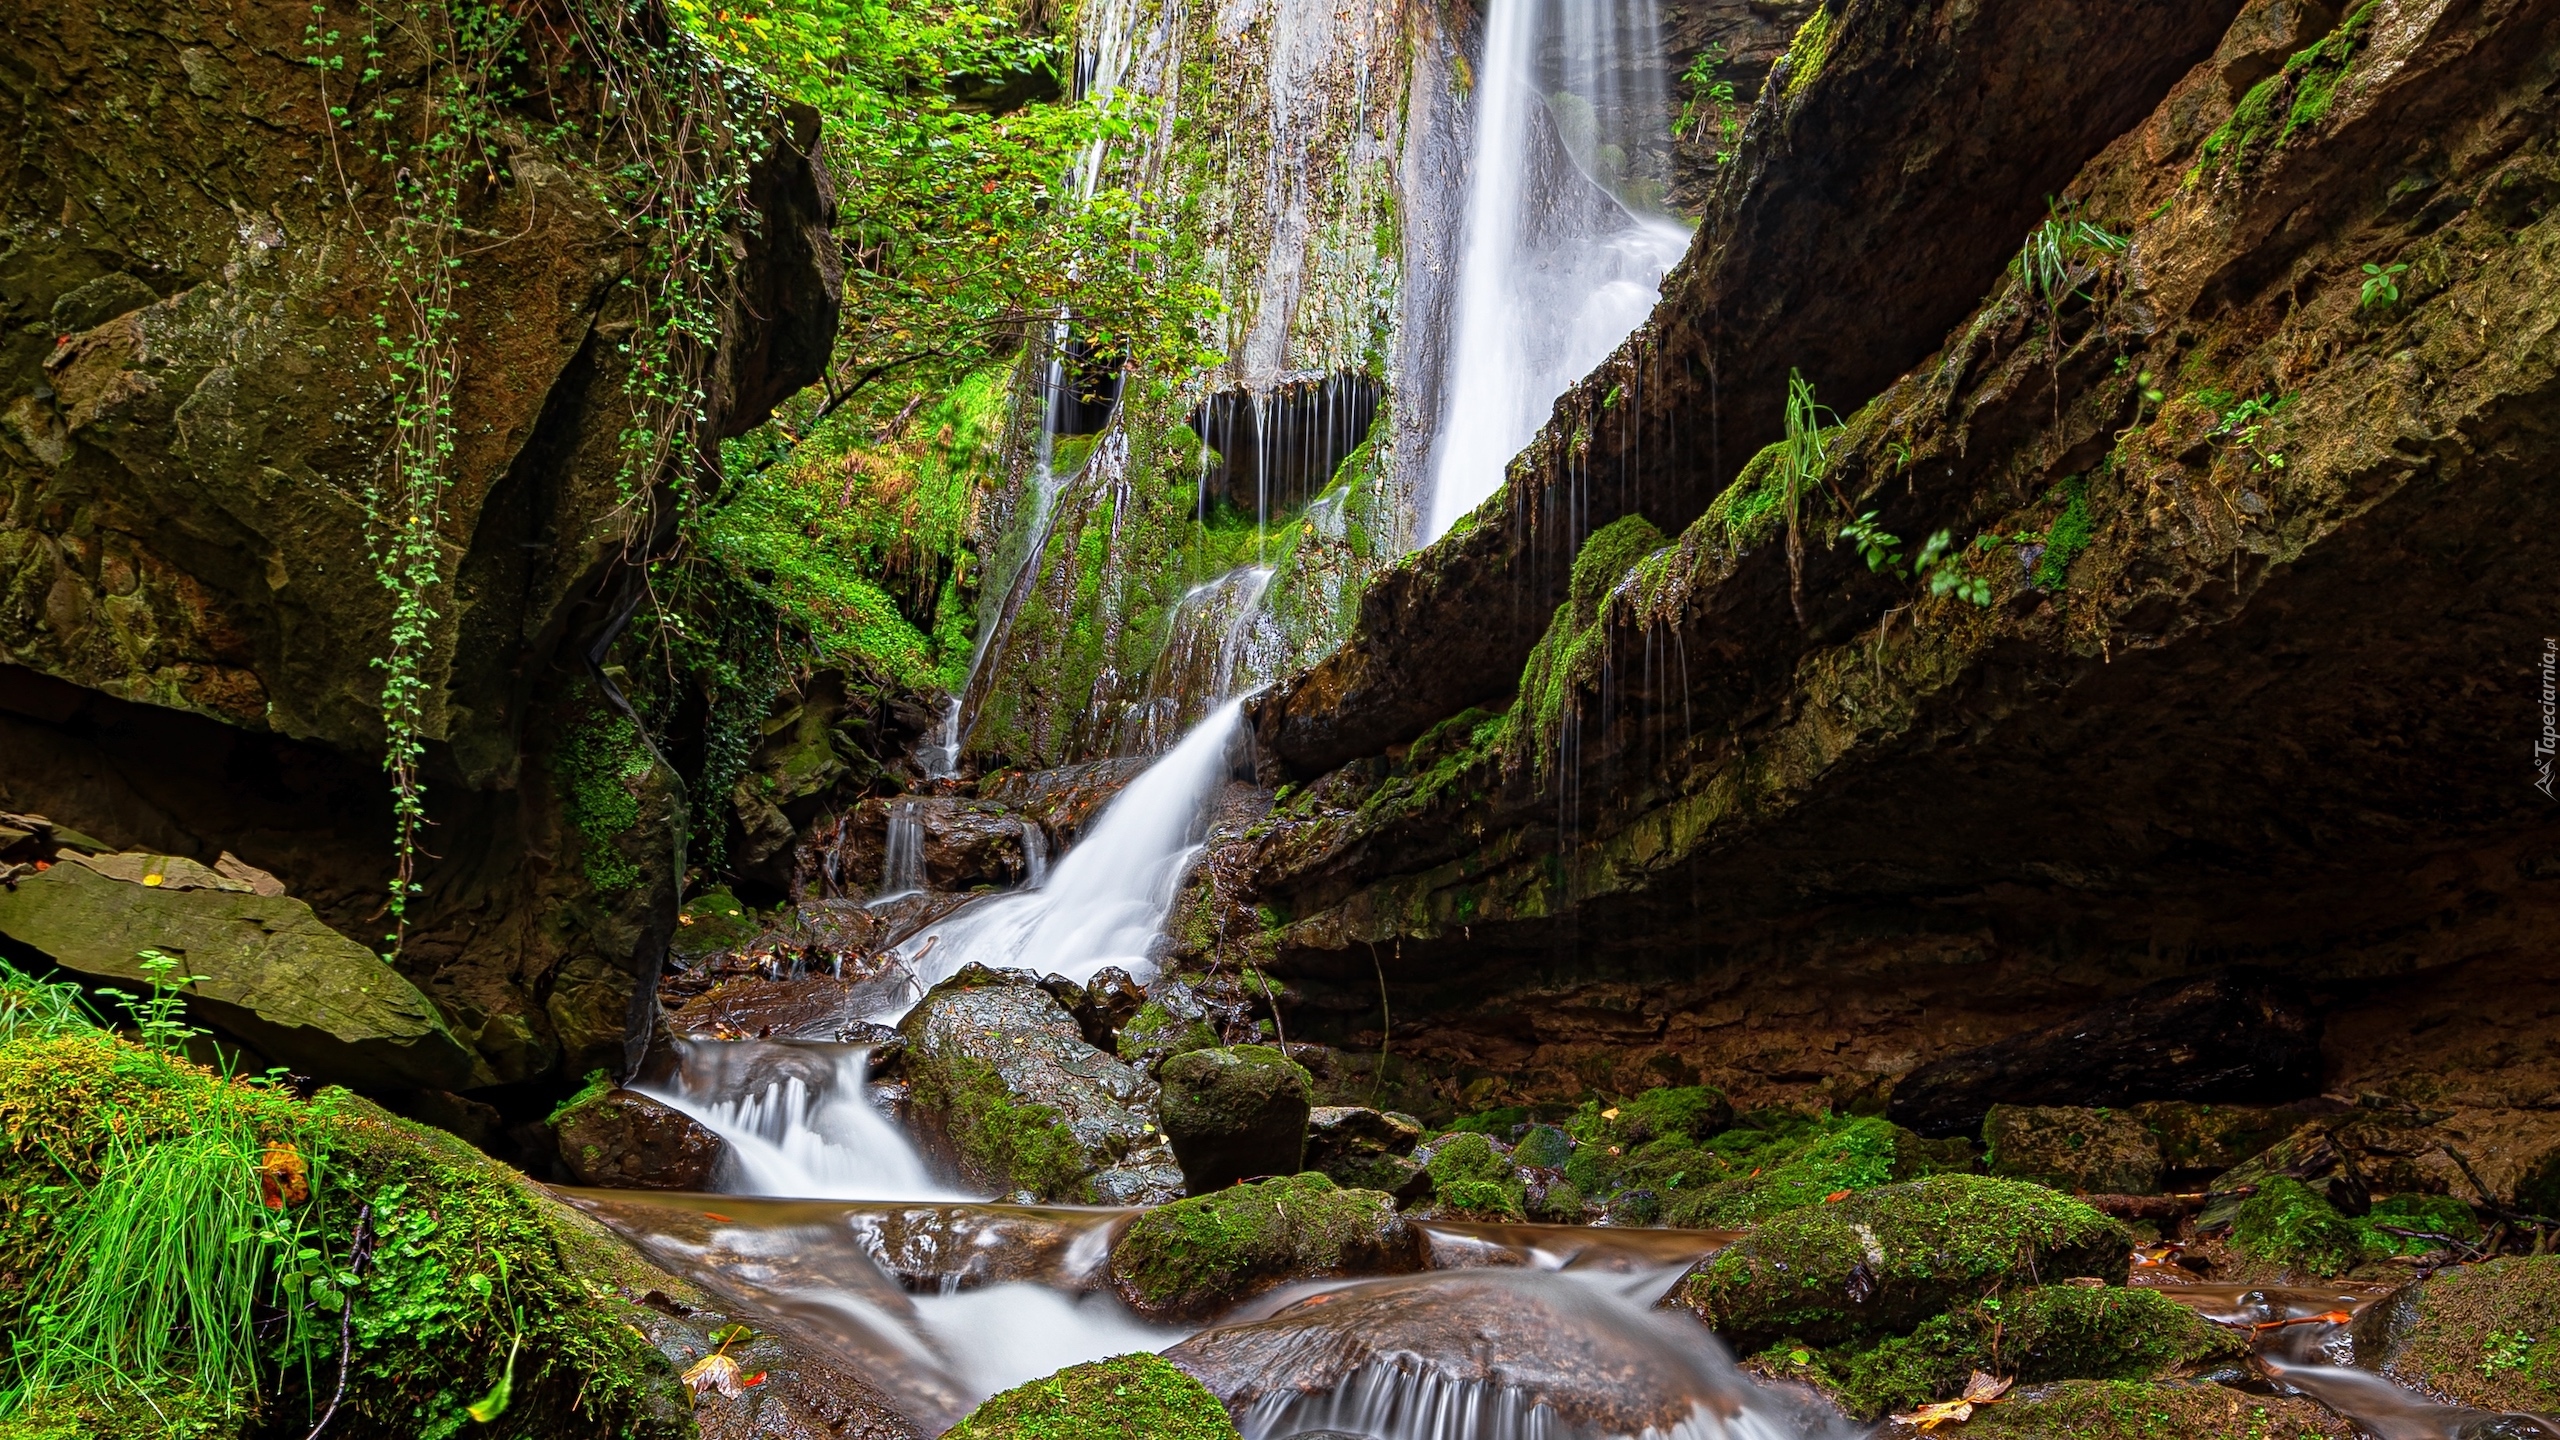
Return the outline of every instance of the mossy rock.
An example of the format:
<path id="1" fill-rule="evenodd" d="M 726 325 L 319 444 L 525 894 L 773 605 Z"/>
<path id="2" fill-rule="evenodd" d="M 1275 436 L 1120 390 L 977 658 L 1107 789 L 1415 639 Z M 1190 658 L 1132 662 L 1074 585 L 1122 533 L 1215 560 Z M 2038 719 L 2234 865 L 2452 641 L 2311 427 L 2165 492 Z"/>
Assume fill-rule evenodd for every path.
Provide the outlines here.
<path id="1" fill-rule="evenodd" d="M 1969 1422 L 1950 1432 L 1967 1440 L 2219 1440 L 2356 1440 L 2356 1428 L 2326 1408 L 2306 1398 L 2251 1394 L 2209 1382 L 2071 1381 L 2020 1388 L 1998 1403 L 1977 1408 Z"/>
<path id="2" fill-rule="evenodd" d="M 1120 1031 L 1115 1049 L 1122 1062 L 1143 1068 L 1159 1064 L 1167 1058 L 1192 1051 L 1213 1048 L 1220 1044 L 1218 1033 L 1205 1019 L 1176 1017 L 1160 1002 L 1147 1001 Z"/>
<path id="3" fill-rule="evenodd" d="M 945 1433 L 941 1440 L 1236 1440 L 1236 1427 L 1209 1388 L 1154 1355 L 1115 1355 L 1107 1361 L 1093 1361 L 993 1396 Z"/>
<path id="4" fill-rule="evenodd" d="M 1907 1332 L 1929 1317 L 1997 1292 L 2076 1277 L 2095 1277 L 2120 1286 L 2128 1273 L 2131 1237 L 2124 1227 L 2086 1205 L 2039 1186 L 1984 1177 L 1941 1176 L 1854 1194 L 1837 1203 L 1819 1203 L 1774 1215 L 1749 1235 L 1692 1269 L 1674 1297 L 1738 1350 L 1753 1351 L 1789 1336 L 1823 1346 L 1856 1343 Z"/>
<path id="5" fill-rule="evenodd" d="M 2156 1138 L 2138 1118 L 2124 1111 L 2078 1107 L 1993 1105 L 1984 1123 L 1985 1171 L 1996 1176 L 2030 1181 L 2068 1192 L 2138 1195 L 2158 1192 L 2164 1160 Z"/>
<path id="6" fill-rule="evenodd" d="M 1314 1085 L 1306 1070 L 1275 1049 L 1254 1044 L 1189 1051 L 1166 1060 L 1159 1069 L 1161 1123 L 1193 1195 L 1208 1193 L 1249 1177 L 1298 1174 L 1305 1150 Z"/>
<path id="7" fill-rule="evenodd" d="M 2242 1163 L 2292 1134 L 2304 1121 L 2301 1108 L 2212 1104 L 2179 1101 L 2139 1103 L 2125 1111 L 2149 1131 L 2167 1170 L 2220 1172 Z"/>
<path id="8" fill-rule="evenodd" d="M 1487 1136 L 1476 1132 L 1463 1132 L 1448 1136 L 1432 1147 L 1425 1165 L 1437 1209 L 1480 1219 L 1519 1220 L 1526 1218 L 1526 1185 L 1514 1172 L 1511 1158 L 1498 1150 Z"/>
<path id="9" fill-rule="evenodd" d="M 1116 1292 L 1131 1309 L 1150 1320 L 1198 1321 L 1282 1283 L 1332 1276 L 1403 1274 L 1422 1268 L 1422 1241 L 1384 1192 L 1340 1189 L 1324 1176 L 1311 1173 L 1234 1187 L 1155 1208 L 1134 1219 L 1112 1250 L 1108 1269 Z"/>
<path id="10" fill-rule="evenodd" d="M 1237 1440 L 1238 1431 L 1217 1398 L 1198 1382 L 1156 1355 L 1139 1353 L 1078 1365 L 988 1398 L 945 1435 L 944 1440 Z"/>
<path id="11" fill-rule="evenodd" d="M 2346 1273 L 2375 1255 L 2368 1230 L 2342 1215 L 2325 1197 L 2296 1179 L 2278 1177 L 2262 1184 L 2236 1211 L 2228 1237 L 2232 1248 L 2247 1258 L 2324 1279 Z"/>
<path id="12" fill-rule="evenodd" d="M 1698 1139 L 1697 1129 L 1712 1123 L 1713 1109 L 1693 1109 L 1689 1125 L 1662 1123 L 1667 1105 L 1650 1117 L 1631 1101 L 1613 1122 L 1596 1106 L 1588 1106 L 1566 1126 L 1579 1140 L 1563 1169 L 1579 1189 L 1632 1220 L 1697 1228 L 1734 1228 L 1750 1225 L 1763 1216 L 1851 1192 L 1972 1168 L 1971 1146 L 1961 1140 L 1930 1141 L 1881 1119 L 1774 1111 L 1747 1117 L 1744 1124 Z"/>
<path id="13" fill-rule="evenodd" d="M 2362 1363 L 2373 1364 L 2404 1384 L 2485 1410 L 2548 1413 L 2560 1411 L 2560 1255 L 2500 1258 L 2442 1271 L 2404 1288 L 2360 1313 L 2354 1327 L 2355 1349 Z"/>
<path id="14" fill-rule="evenodd" d="M 1910 1335 L 1887 1339 L 1870 1348 L 1809 1352 L 1780 1343 L 1766 1359 L 1772 1373 L 1811 1377 L 1853 1416 L 1867 1420 L 1961 1394 L 1970 1375 L 1979 1370 L 2029 1383 L 2073 1379 L 2156 1379 L 2192 1374 L 2211 1366 L 2239 1362 L 2248 1350 L 2240 1333 L 2216 1326 L 2154 1290 L 2107 1287 L 2047 1286 L 1982 1299 L 1922 1323 Z"/>

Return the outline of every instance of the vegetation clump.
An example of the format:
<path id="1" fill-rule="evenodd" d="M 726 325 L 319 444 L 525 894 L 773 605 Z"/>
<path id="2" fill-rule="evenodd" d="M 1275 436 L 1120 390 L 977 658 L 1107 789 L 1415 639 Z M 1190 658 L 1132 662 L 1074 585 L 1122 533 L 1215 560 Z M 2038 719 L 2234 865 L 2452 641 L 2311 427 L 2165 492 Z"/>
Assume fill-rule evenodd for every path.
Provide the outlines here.
<path id="1" fill-rule="evenodd" d="M 2324 1196 L 2298 1180 L 2279 1176 L 2261 1183 L 2256 1194 L 2243 1201 L 2234 1217 L 2229 1237 L 2233 1248 L 2252 1259 L 2325 1278 L 2340 1275 L 2363 1263 L 2373 1253 L 2369 1231 L 2341 1214 Z"/>
<path id="2" fill-rule="evenodd" d="M 2036 1185 L 1952 1174 L 1856 1193 L 1770 1215 L 1750 1234 L 1691 1271 L 1676 1293 L 1678 1301 L 1739 1349 L 1756 1350 L 1785 1337 L 1823 1345 L 1854 1344 L 1906 1332 L 1923 1320 L 1984 1296 L 2047 1281 L 2090 1276 L 2120 1286 L 2129 1268 L 2130 1235 L 2121 1225 L 2083 1204 Z"/>
<path id="3" fill-rule="evenodd" d="M 1418 1237 L 1384 1192 L 1340 1189 L 1322 1174 L 1309 1173 L 1236 1186 L 1157 1207 L 1134 1219 L 1112 1251 L 1108 1268 L 1115 1290 L 1131 1308 L 1152 1319 L 1201 1320 L 1247 1297 L 1286 1282 L 1327 1276 L 1402 1273 L 1422 1264 Z"/>
<path id="4" fill-rule="evenodd" d="M 1438 1144 L 1426 1165 L 1437 1204 L 1445 1209 L 1485 1218 L 1518 1220 L 1526 1217 L 1526 1186 L 1513 1172 L 1511 1161 L 1495 1149 L 1490 1139 L 1478 1132 L 1460 1132 Z"/>
<path id="5" fill-rule="evenodd" d="M 1078 1365 L 998 1394 L 983 1402 L 946 1435 L 946 1440 L 1236 1440 L 1238 1431 L 1215 1396 L 1194 1379 L 1154 1354 L 1139 1353 Z"/>
<path id="6" fill-rule="evenodd" d="M 1577 1143 L 1561 1168 L 1579 1189 L 1632 1221 L 1707 1228 L 1735 1227 L 1827 1197 L 1971 1167 L 1970 1149 L 1962 1141 L 1931 1142 L 1880 1119 L 1773 1110 L 1755 1113 L 1733 1124 L 1730 1103 L 1709 1087 L 1661 1087 L 1606 1107 L 1589 1101 L 1563 1126 Z"/>

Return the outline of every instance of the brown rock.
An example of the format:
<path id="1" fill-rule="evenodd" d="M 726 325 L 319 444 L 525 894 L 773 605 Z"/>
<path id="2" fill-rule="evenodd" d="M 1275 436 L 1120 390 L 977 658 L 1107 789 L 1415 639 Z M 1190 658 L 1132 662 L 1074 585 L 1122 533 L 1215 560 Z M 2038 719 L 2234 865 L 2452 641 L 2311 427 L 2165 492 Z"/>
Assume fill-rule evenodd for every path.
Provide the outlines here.
<path id="1" fill-rule="evenodd" d="M 2128 1112 L 2068 1107 L 1992 1106 L 1984 1125 L 1986 1174 L 2026 1180 L 2068 1192 L 2145 1196 L 2158 1191 L 2163 1167 L 2159 1146 L 2147 1127 Z"/>
<path id="2" fill-rule="evenodd" d="M 634 1091 L 615 1088 L 580 1096 L 552 1118 L 560 1159 L 578 1182 L 599 1187 L 691 1191 L 711 1191 L 724 1146 L 717 1136 L 683 1113 Z"/>

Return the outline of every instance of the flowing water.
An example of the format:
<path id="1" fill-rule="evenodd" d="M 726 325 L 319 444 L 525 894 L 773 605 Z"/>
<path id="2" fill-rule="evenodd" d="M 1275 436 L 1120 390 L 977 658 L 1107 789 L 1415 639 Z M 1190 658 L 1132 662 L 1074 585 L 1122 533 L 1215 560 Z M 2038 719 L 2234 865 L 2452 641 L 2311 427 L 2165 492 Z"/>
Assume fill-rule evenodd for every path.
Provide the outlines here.
<path id="1" fill-rule="evenodd" d="M 1663 76 L 1656 57 L 1630 49 L 1658 32 L 1651 0 L 1490 0 L 1474 118 L 1474 139 L 1442 422 L 1435 445 L 1431 499 L 1423 539 L 1434 539 L 1500 487 L 1507 465 L 1543 425 L 1555 399 L 1607 357 L 1654 308 L 1661 278 L 1686 250 L 1690 232 L 1646 203 L 1652 190 L 1636 173 L 1646 140 L 1665 128 Z"/>

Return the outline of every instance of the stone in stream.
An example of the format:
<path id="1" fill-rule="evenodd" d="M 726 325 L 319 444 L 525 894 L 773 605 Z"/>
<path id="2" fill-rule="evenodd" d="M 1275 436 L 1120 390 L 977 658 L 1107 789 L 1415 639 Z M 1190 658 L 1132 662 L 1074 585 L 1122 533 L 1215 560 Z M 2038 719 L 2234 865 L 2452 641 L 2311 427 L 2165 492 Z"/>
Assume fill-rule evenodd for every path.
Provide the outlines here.
<path id="1" fill-rule="evenodd" d="M 550 1121 L 560 1159 L 579 1183 L 598 1187 L 710 1192 L 725 1146 L 718 1136 L 682 1112 L 639 1093 L 613 1085 L 599 1072 L 587 1089 L 552 1114 Z"/>
<path id="2" fill-rule="evenodd" d="M 1976 1407 L 1968 1422 L 1943 1433 L 1969 1440 L 2157 1440 L 2272 1440 L 2354 1440 L 2363 1433 L 2347 1420 L 2307 1397 L 2244 1392 L 2224 1385 L 2173 1381 L 2156 1383 L 2098 1380 L 2074 1380 L 2014 1388 L 1999 1403 Z M 1887 1433 L 1911 1434 L 1906 1426 Z"/>
<path id="3" fill-rule="evenodd" d="M 1029 1201 L 1142 1204 L 1173 1198 L 1179 1192 L 1151 1118 L 1156 1088 L 1133 1069 L 1085 1042 L 1074 1019 L 1026 973 L 995 971 L 973 963 L 936 986 L 899 1024 L 908 1048 L 904 1066 L 917 1138 L 974 1188 Z"/>
<path id="4" fill-rule="evenodd" d="M 983 1402 L 944 1436 L 944 1440 L 1167 1440 L 1237 1440 L 1237 1429 L 1216 1397 L 1194 1379 L 1153 1354 L 1139 1353 L 1078 1365 L 1000 1393 Z"/>
<path id="5" fill-rule="evenodd" d="M 1192 1194 L 1203 1194 L 1254 1176 L 1293 1175 L 1301 1171 L 1313 1090 L 1305 1070 L 1267 1046 L 1242 1045 L 1190 1051 L 1166 1060 L 1159 1070 L 1161 1122 Z"/>
<path id="6" fill-rule="evenodd" d="M 2149 1128 L 2129 1112 L 2074 1107 L 2001 1105 L 1992 1107 L 1984 1124 L 1985 1172 L 2000 1177 L 2029 1181 L 2067 1192 L 2142 1195 L 2158 1192 L 2163 1166 L 2159 1145 Z"/>
<path id="7" fill-rule="evenodd" d="M 1691 1269 L 1666 1303 L 1684 1308 L 1745 1354 L 1784 1338 L 1834 1346 L 1902 1333 L 1933 1315 L 1995 1292 L 2089 1276 L 2120 1286 L 2128 1274 L 2131 1236 L 2122 1225 L 2082 1203 L 2034 1185 L 1979 1176 L 1945 1175 L 1851 1194 L 1836 1203 L 1819 1202 L 1770 1216 L 1746 1237 Z"/>
<path id="8" fill-rule="evenodd" d="M 2360 1312 L 2351 1328 L 2357 1363 L 2414 1388 L 2463 1404 L 2498 1411 L 2560 1412 L 2560 1255 L 2500 1257 L 2479 1264 L 2444 1269 L 2404 1287 Z"/>
<path id="9" fill-rule="evenodd" d="M 1377 1191 L 1341 1189 L 1322 1176 L 1310 1173 L 1235 1186 L 1162 1206 L 1134 1218 L 1112 1249 L 1108 1271 L 1114 1291 L 1140 1317 L 1159 1322 L 1204 1320 L 1282 1284 L 1320 1278 L 1411 1273 L 1424 1267 L 1427 1251 L 1421 1233 L 1398 1214 L 1390 1197 Z"/>
<path id="10" fill-rule="evenodd" d="M 1419 1123 L 1410 1117 L 1354 1106 L 1317 1106 L 1310 1109 L 1302 1165 L 1347 1187 L 1383 1190 L 1406 1202 L 1428 1191 L 1423 1164 L 1410 1157 L 1423 1132 Z"/>
<path id="11" fill-rule="evenodd" d="M 473 1059 L 429 998 L 372 952 L 321 922 L 306 903 L 279 893 L 260 893 L 259 872 L 237 877 L 180 857 L 139 854 L 76 855 L 67 850 L 46 870 L 24 874 L 0 888 L 0 934 L 42 953 L 67 970 L 138 992 L 150 982 L 136 957 L 144 950 L 160 950 L 179 961 L 173 978 L 202 977 L 184 988 L 190 1009 L 278 1063 L 317 1078 L 356 1087 L 460 1090 L 473 1081 Z"/>
<path id="12" fill-rule="evenodd" d="M 2286 1102 L 2317 1093 L 2320 1081 L 2320 1022 L 2296 987 L 2270 976 L 2235 970 L 2223 974 L 2162 982 L 2056 1025 L 1930 1062 L 1902 1078 L 1893 1089 L 1887 1117 L 1925 1136 L 1939 1138 L 1976 1132 L 1992 1105 L 2088 1106 L 2156 1100 Z"/>

